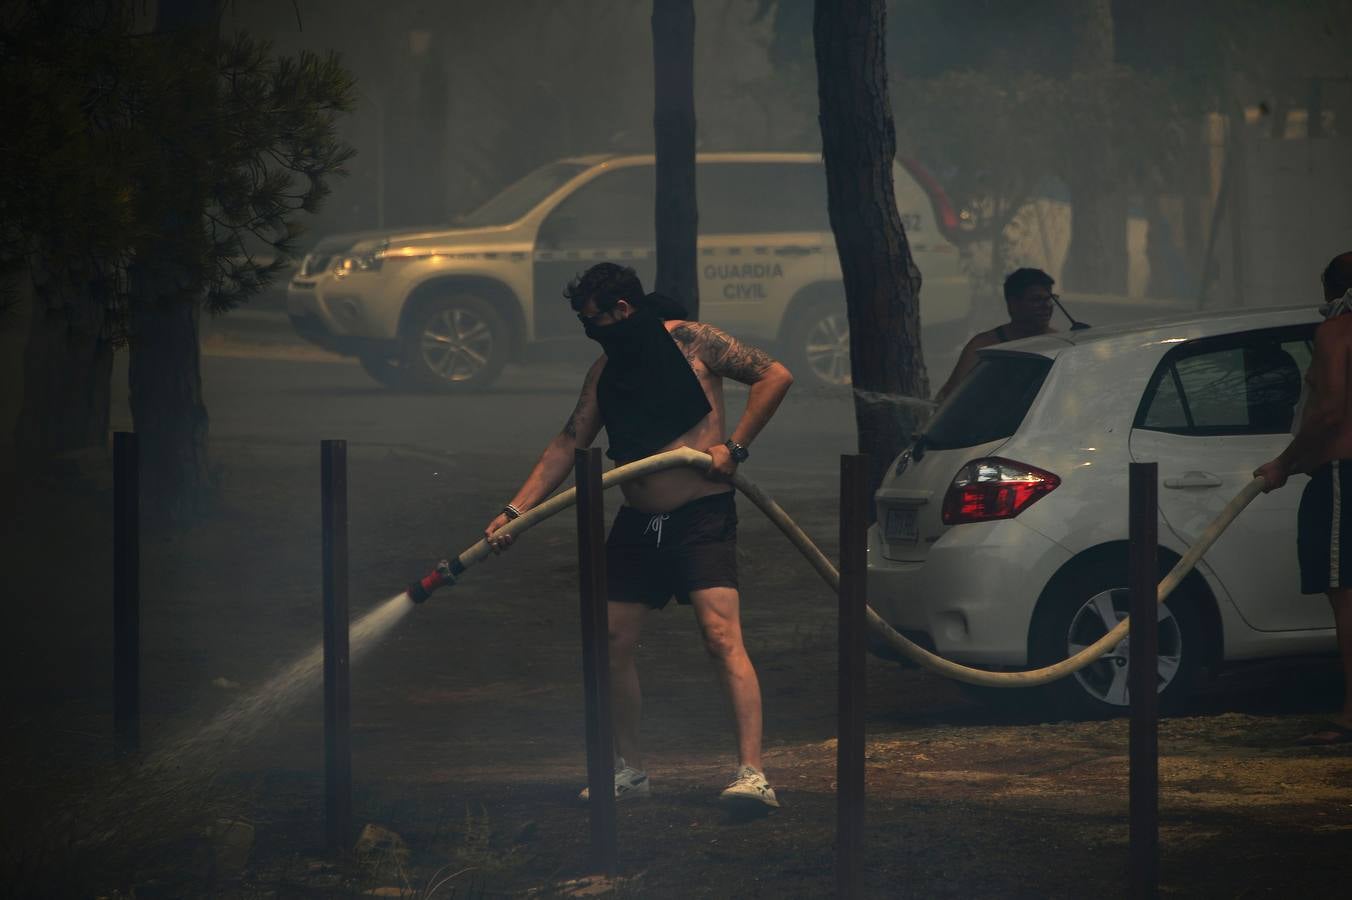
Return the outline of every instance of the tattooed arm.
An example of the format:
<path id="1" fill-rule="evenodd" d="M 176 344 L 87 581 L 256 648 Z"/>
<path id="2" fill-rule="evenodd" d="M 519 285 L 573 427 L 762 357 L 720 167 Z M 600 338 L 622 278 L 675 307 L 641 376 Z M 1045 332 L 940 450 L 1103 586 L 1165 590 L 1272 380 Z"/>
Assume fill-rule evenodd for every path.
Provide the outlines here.
<path id="1" fill-rule="evenodd" d="M 588 448 L 598 435 L 602 424 L 596 390 L 600 373 L 605 363 L 605 357 L 601 357 L 592 366 L 587 375 L 575 408 L 561 430 L 547 445 L 533 469 L 509 504 L 521 513 L 537 505 L 554 492 L 565 479 L 574 466 L 574 450 Z M 505 512 L 495 517 L 485 529 L 484 535 L 496 549 L 504 549 L 513 543 L 510 535 L 494 539 L 493 534 L 510 520 Z"/>
<path id="2" fill-rule="evenodd" d="M 672 335 L 689 357 L 698 358 L 712 374 L 733 379 L 750 386 L 746 408 L 729 438 L 747 448 L 768 422 L 793 383 L 793 377 L 787 368 L 759 349 L 741 342 L 719 329 L 706 323 L 684 322 L 672 329 Z M 729 476 L 736 465 L 730 465 L 730 453 L 721 444 L 709 450 L 715 461 L 715 473 Z"/>

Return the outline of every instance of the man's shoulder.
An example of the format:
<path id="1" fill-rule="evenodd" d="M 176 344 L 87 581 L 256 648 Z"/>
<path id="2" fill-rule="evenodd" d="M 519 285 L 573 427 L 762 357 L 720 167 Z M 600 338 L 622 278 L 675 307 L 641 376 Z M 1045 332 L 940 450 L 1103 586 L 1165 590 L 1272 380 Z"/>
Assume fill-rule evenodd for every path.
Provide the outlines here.
<path id="1" fill-rule="evenodd" d="M 967 343 L 967 349 L 976 350 L 1002 343 L 998 328 L 981 332 L 973 336 Z"/>
<path id="2" fill-rule="evenodd" d="M 677 319 L 671 319 L 663 323 L 671 337 L 680 344 L 687 345 L 693 344 L 702 338 L 708 326 L 696 321 Z"/>

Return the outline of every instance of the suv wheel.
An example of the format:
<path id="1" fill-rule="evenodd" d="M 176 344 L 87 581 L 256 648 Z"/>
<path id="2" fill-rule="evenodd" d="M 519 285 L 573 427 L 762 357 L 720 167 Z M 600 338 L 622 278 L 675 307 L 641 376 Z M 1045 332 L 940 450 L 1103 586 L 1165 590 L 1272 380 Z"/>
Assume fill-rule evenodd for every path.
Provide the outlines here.
<path id="1" fill-rule="evenodd" d="M 785 332 L 785 351 L 789 367 L 796 376 L 808 375 L 810 383 L 832 387 L 848 387 L 851 383 L 849 344 L 849 325 L 844 302 L 825 300 L 813 302 L 797 313 Z"/>
<path id="2" fill-rule="evenodd" d="M 401 356 L 404 369 L 415 383 L 424 387 L 445 390 L 473 390 L 487 387 L 497 379 L 506 363 L 510 344 L 508 325 L 501 315 L 487 302 L 469 295 L 457 295 L 420 303 L 410 314 L 403 339 Z"/>
<path id="3" fill-rule="evenodd" d="M 1081 573 L 1062 586 L 1035 620 L 1030 649 L 1035 666 L 1053 664 L 1095 642 L 1129 614 L 1126 568 L 1109 566 L 1097 571 Z M 1195 604 L 1188 599 L 1181 585 L 1166 603 L 1158 606 L 1158 646 L 1157 687 L 1161 712 L 1179 708 L 1199 674 L 1204 653 L 1202 632 Z M 1079 718 L 1122 715 L 1129 711 L 1129 637 L 1094 663 L 1046 687 L 1048 699 L 1057 713 Z"/>

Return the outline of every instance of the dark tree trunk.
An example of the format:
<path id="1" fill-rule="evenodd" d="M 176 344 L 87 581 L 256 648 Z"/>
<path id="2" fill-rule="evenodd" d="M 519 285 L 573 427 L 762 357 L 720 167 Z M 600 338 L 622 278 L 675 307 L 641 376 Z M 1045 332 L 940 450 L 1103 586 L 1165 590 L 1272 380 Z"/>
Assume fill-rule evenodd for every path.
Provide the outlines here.
<path id="1" fill-rule="evenodd" d="M 132 417 L 140 440 L 142 498 L 146 513 L 161 522 L 185 522 L 197 517 L 207 510 L 211 487 L 208 462 L 208 417 L 202 393 L 199 338 L 200 291 L 176 287 L 172 281 L 138 266 L 131 279 L 136 296 L 132 317 L 132 349 L 129 368 L 129 392 Z"/>
<path id="2" fill-rule="evenodd" d="M 113 348 L 107 338 L 105 324 L 106 306 L 93 290 L 72 287 L 67 279 L 56 276 L 33 285 L 30 327 L 24 358 L 23 404 L 15 426 L 15 449 L 22 472 L 46 468 L 56 456 L 88 448 L 107 445 Z"/>
<path id="3" fill-rule="evenodd" d="M 1110 0 L 1069 0 L 1068 9 L 1075 25 L 1071 53 L 1075 88 L 1083 93 L 1076 105 L 1083 112 L 1076 122 L 1079 137 L 1066 173 L 1072 204 L 1071 237 L 1063 279 L 1067 288 L 1085 292 L 1125 294 L 1127 290 L 1127 192 L 1120 160 L 1116 159 L 1111 135 L 1112 107 L 1109 90 L 1115 55 L 1113 19 Z"/>
<path id="4" fill-rule="evenodd" d="M 129 389 L 132 418 L 140 440 L 143 512 L 153 520 L 178 523 L 203 513 L 209 499 L 208 421 L 202 390 L 198 325 L 206 281 L 201 266 L 208 159 L 190 158 L 183 148 L 195 146 L 192 141 L 175 145 L 173 135 L 165 134 L 166 152 L 173 148 L 179 152 L 171 183 L 148 182 L 142 189 L 167 191 L 163 233 L 138 250 L 129 277 L 131 315 Z M 214 94 L 214 49 L 218 24 L 215 0 L 160 0 L 155 31 L 166 36 L 172 35 L 197 51 L 199 65 L 188 65 L 177 75 L 181 82 L 180 104 L 165 120 L 182 135 L 199 126 Z"/>
<path id="5" fill-rule="evenodd" d="M 656 165 L 655 222 L 657 267 L 654 290 L 684 303 L 692 320 L 700 317 L 696 254 L 698 215 L 696 196 L 695 121 L 693 86 L 695 21 L 692 0 L 654 0 L 652 19 L 655 94 L 654 123 Z"/>
<path id="6" fill-rule="evenodd" d="M 820 122 L 828 190 L 829 215 L 842 268 L 850 329 L 851 366 L 860 451 L 871 455 L 872 485 L 879 484 L 885 469 L 908 442 L 918 422 L 914 407 L 904 399 L 928 397 L 928 383 L 920 342 L 918 303 L 922 277 L 913 260 L 895 200 L 892 168 L 895 151 L 895 135 L 888 88 L 885 52 L 885 0 L 815 0 L 814 41 L 817 62 Z"/>

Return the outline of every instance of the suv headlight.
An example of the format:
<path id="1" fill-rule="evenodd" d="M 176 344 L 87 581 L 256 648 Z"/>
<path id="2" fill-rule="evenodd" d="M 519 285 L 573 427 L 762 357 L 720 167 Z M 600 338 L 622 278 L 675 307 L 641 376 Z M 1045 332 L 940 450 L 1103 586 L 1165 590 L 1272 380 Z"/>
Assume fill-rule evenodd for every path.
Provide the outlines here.
<path id="1" fill-rule="evenodd" d="M 335 275 L 341 278 L 356 272 L 371 271 L 380 271 L 383 262 L 387 245 L 383 244 L 373 249 L 362 253 L 347 253 L 339 256 L 333 270 Z"/>

